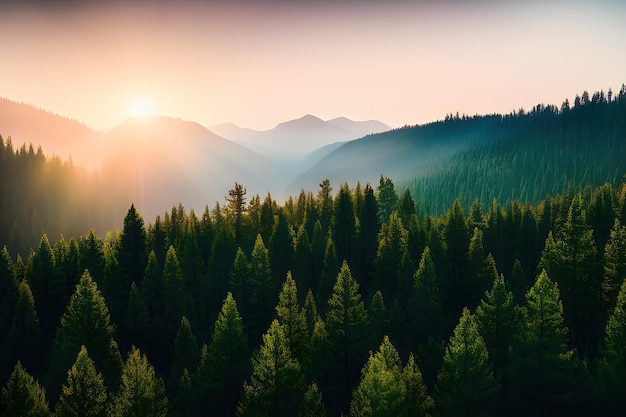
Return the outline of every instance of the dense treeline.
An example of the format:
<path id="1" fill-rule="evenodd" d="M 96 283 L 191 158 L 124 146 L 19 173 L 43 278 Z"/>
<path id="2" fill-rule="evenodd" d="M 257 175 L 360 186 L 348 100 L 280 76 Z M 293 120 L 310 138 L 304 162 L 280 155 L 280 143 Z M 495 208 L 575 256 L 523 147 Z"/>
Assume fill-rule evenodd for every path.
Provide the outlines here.
<path id="1" fill-rule="evenodd" d="M 322 182 L 317 194 L 303 192 L 279 206 L 270 195 L 247 199 L 245 188 L 236 183 L 224 202 L 199 216 L 180 205 L 147 225 L 133 205 L 127 212 L 121 232 L 102 238 L 91 232 L 77 239 L 50 241 L 45 234 L 26 258 L 12 257 L 5 246 L 0 255 L 0 329 L 6 336 L 2 345 L 0 415 L 74 415 L 78 409 L 85 415 L 302 415 L 545 415 L 589 408 L 600 415 L 625 413 L 626 363 L 626 186 L 587 187 L 546 199 L 533 206 L 515 201 L 504 207 L 495 200 L 486 208 L 476 199 L 466 210 L 457 199 L 444 216 L 416 215 L 416 203 L 408 190 L 398 194 L 392 181 L 382 176 L 377 187 L 343 184 L 335 194 L 329 181 Z"/>
<path id="2" fill-rule="evenodd" d="M 394 177 L 398 184 L 409 189 L 420 202 L 419 210 L 430 213 L 444 213 L 456 197 L 467 207 L 476 197 L 484 201 L 494 197 L 506 205 L 515 200 L 537 203 L 547 195 L 555 195 L 570 187 L 577 187 L 586 185 L 599 186 L 608 181 L 616 186 L 622 178 L 626 153 L 626 85 L 618 93 L 599 91 L 590 95 L 587 91 L 576 97 L 572 106 L 567 99 L 559 106 L 539 104 L 528 111 L 521 109 L 506 115 L 474 116 L 448 115 L 444 121 L 429 125 L 409 129 L 414 131 L 433 129 L 439 137 L 454 136 L 456 130 L 475 132 L 476 140 L 466 141 L 451 158 L 426 165 L 420 170 L 412 170 Z"/>
<path id="3" fill-rule="evenodd" d="M 567 99 L 560 106 L 539 104 L 527 111 L 523 109 L 506 114 L 473 115 L 449 115 L 443 120 L 421 125 L 407 126 L 346 143 L 332 152 L 293 182 L 291 190 L 293 194 L 306 183 L 312 189 L 322 177 L 335 182 L 376 182 L 380 174 L 390 177 L 402 189 L 408 188 L 417 201 L 419 213 L 444 214 L 456 198 L 467 208 L 476 197 L 485 202 L 495 197 L 504 206 L 516 200 L 536 205 L 546 196 L 562 193 L 569 187 L 599 186 L 609 181 L 614 187 L 620 183 L 625 167 L 626 147 L 626 85 L 617 91 L 584 92 L 570 103 Z"/>
<path id="4" fill-rule="evenodd" d="M 127 201 L 127 190 L 113 189 L 110 183 L 97 172 L 91 173 L 69 161 L 64 161 L 57 157 L 47 157 L 40 147 L 36 149 L 31 145 L 14 149 L 10 136 L 5 141 L 0 135 L 0 242 L 9 243 L 12 250 L 26 256 L 30 247 L 36 247 L 42 234 L 57 236 L 64 234 L 68 236 L 80 236 L 93 229 L 103 234 L 108 230 L 115 229 L 123 217 L 118 214 L 127 208 L 128 204 L 121 205 L 123 201 Z"/>

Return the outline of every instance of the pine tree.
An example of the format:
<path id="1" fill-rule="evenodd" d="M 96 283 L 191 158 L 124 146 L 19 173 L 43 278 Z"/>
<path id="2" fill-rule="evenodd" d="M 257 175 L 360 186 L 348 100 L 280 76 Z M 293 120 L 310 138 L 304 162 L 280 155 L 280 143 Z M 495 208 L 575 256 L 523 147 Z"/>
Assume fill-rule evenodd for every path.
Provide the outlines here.
<path id="1" fill-rule="evenodd" d="M 305 393 L 301 404 L 300 405 L 298 416 L 301 417 L 326 417 L 326 411 L 323 402 L 322 398 L 322 394 L 315 383 L 312 383 L 309 387 Z"/>
<path id="2" fill-rule="evenodd" d="M 434 262 L 431 257 L 430 249 L 427 245 L 420 260 L 419 266 L 413 277 L 414 281 L 414 299 L 413 303 L 414 308 L 411 317 L 411 325 L 410 333 L 415 334 L 415 343 L 425 343 L 431 335 L 438 340 L 441 338 L 443 321 L 441 304 Z"/>
<path id="3" fill-rule="evenodd" d="M 432 411 L 434 404 L 432 399 L 428 394 L 421 377 L 421 373 L 411 354 L 407 366 L 403 368 L 399 355 L 387 336 L 385 336 L 379 350 L 370 356 L 362 370 L 360 383 L 354 392 L 350 408 L 350 416 L 428 416 Z"/>
<path id="4" fill-rule="evenodd" d="M 514 341 L 514 337 L 519 328 L 521 318 L 521 310 L 515 305 L 512 293 L 506 289 L 504 276 L 500 275 L 493 282 L 492 290 L 485 292 L 484 296 L 476 310 L 476 319 L 479 331 L 485 342 L 494 366 L 495 376 L 500 377 L 509 360 L 509 350 Z"/>
<path id="5" fill-rule="evenodd" d="M 148 361 L 146 356 L 133 346 L 128 354 L 121 376 L 121 383 L 117 394 L 114 399 L 116 407 L 116 415 L 120 417 L 163 417 L 167 416 L 168 410 L 168 400 L 165 390 L 165 386 L 162 379 L 156 376 L 154 368 Z"/>
<path id="6" fill-rule="evenodd" d="M 271 271 L 270 270 L 270 258 L 269 253 L 264 244 L 262 237 L 258 235 L 251 255 L 249 283 L 251 290 L 251 306 L 250 329 L 255 336 L 260 334 L 272 315 L 272 310 L 275 305 Z"/>
<path id="7" fill-rule="evenodd" d="M 124 225 L 119 242 L 119 248 L 117 252 L 120 270 L 125 294 L 130 287 L 131 282 L 141 282 L 144 272 L 146 264 L 146 259 L 147 237 L 143 218 L 132 204 L 124 219 Z"/>
<path id="8" fill-rule="evenodd" d="M 610 236 L 604 250 L 604 258 L 603 273 L 602 290 L 603 298 L 609 312 L 613 308 L 622 283 L 626 276 L 626 226 L 622 225 L 617 218 L 610 232 Z"/>
<path id="9" fill-rule="evenodd" d="M 344 183 L 341 187 L 334 201 L 334 209 L 331 223 L 332 235 L 334 239 L 337 251 L 338 258 L 348 262 L 352 261 L 354 242 L 356 236 L 355 217 L 355 210 L 348 184 Z"/>
<path id="10" fill-rule="evenodd" d="M 404 254 L 407 250 L 407 243 L 408 233 L 403 226 L 397 213 L 392 213 L 388 219 L 389 224 L 383 223 L 379 237 L 378 251 L 374 263 L 377 286 L 387 299 L 394 299 L 400 278 L 400 265 Z"/>
<path id="11" fill-rule="evenodd" d="M 186 316 L 183 316 L 178 329 L 172 352 L 172 363 L 170 371 L 169 387 L 172 391 L 177 387 L 180 382 L 184 369 L 195 369 L 200 359 L 200 352 L 198 347 L 197 340 L 192 331 L 190 323 Z"/>
<path id="12" fill-rule="evenodd" d="M 42 340 L 38 316 L 33 296 L 27 282 L 24 280 L 19 284 L 16 304 L 12 316 L 11 326 L 5 340 L 5 361 L 16 362 L 18 359 L 31 369 L 39 371 L 42 364 L 41 349 Z"/>
<path id="13" fill-rule="evenodd" d="M 407 363 L 402 372 L 402 379 L 404 390 L 404 411 L 403 415 L 408 416 L 414 416 L 427 417 L 432 415 L 434 411 L 435 405 L 434 401 L 428 392 L 427 387 L 423 380 L 422 374 L 414 358 L 412 353 L 410 353 Z"/>
<path id="14" fill-rule="evenodd" d="M 626 388 L 626 345 L 623 340 L 626 340 L 626 281 L 624 281 L 618 294 L 616 304 L 609 317 L 605 330 L 605 336 L 600 349 L 600 354 L 598 360 L 598 372 L 596 386 L 598 393 L 598 399 L 603 408 L 604 412 L 610 415 L 618 413 L 626 409 L 626 402 L 623 393 Z"/>
<path id="15" fill-rule="evenodd" d="M 294 256 L 292 264 L 293 267 L 292 272 L 295 280 L 298 284 L 300 291 L 298 298 L 301 302 L 304 298 L 306 289 L 312 288 L 314 282 L 312 274 L 312 250 L 305 224 L 302 224 L 299 229 L 294 244 Z"/>
<path id="16" fill-rule="evenodd" d="M 337 256 L 335 245 L 331 236 L 328 236 L 325 249 L 318 290 L 317 299 L 322 300 L 327 300 L 331 294 L 334 281 L 341 265 Z"/>
<path id="17" fill-rule="evenodd" d="M 398 202 L 398 196 L 395 190 L 395 187 L 392 180 L 388 177 L 384 177 L 381 175 L 376 191 L 378 211 L 378 219 L 381 224 L 387 222 L 392 212 L 397 210 Z"/>
<path id="18" fill-rule="evenodd" d="M 436 390 L 438 407 L 442 416 L 466 416 L 483 415 L 490 412 L 492 404 L 496 397 L 499 387 L 498 383 L 494 377 L 485 342 L 479 332 L 475 317 L 465 308 L 445 351 L 442 368 L 437 378 Z"/>
<path id="19" fill-rule="evenodd" d="M 400 416 L 405 405 L 403 396 L 402 377 L 401 379 L 402 367 L 400 357 L 386 335 L 379 349 L 375 354 L 371 354 L 361 373 L 361 380 L 353 395 L 351 403 L 349 416 Z"/>
<path id="20" fill-rule="evenodd" d="M 83 345 L 74 363 L 68 372 L 67 383 L 63 385 L 61 395 L 55 409 L 55 417 L 103 417 L 107 416 L 107 392 L 102 375 L 96 371 L 95 365 L 88 355 L 87 349 Z"/>
<path id="21" fill-rule="evenodd" d="M 61 319 L 53 344 L 51 378 L 52 386 L 59 386 L 63 373 L 70 368 L 73 360 L 80 351 L 83 344 L 93 357 L 96 366 L 100 366 L 103 362 L 109 347 L 109 343 L 114 333 L 114 329 L 110 322 L 109 313 L 104 299 L 98 290 L 97 285 L 91 278 L 89 271 L 84 271 L 66 310 Z"/>
<path id="22" fill-rule="evenodd" d="M 176 251 L 173 246 L 170 246 L 166 255 L 163 274 L 164 291 L 166 295 L 164 299 L 164 322 L 160 324 L 164 328 L 163 339 L 171 341 L 175 336 L 177 327 L 182 313 L 181 309 L 184 295 L 183 273 L 178 259 Z"/>
<path id="23" fill-rule="evenodd" d="M 448 268 L 445 281 L 446 285 L 442 290 L 447 294 L 446 310 L 456 314 L 462 311 L 462 308 L 466 306 L 466 294 L 463 293 L 463 286 L 458 284 L 462 282 L 467 273 L 469 240 L 467 225 L 463 209 L 458 199 L 456 199 L 451 208 L 447 213 L 444 225 L 443 235 L 447 250 Z"/>
<path id="24" fill-rule="evenodd" d="M 307 357 L 307 347 L 308 341 L 307 326 L 305 316 L 300 310 L 297 297 L 297 286 L 289 271 L 279 296 L 279 301 L 276 310 L 279 322 L 283 328 L 288 346 L 293 356 L 301 362 Z"/>
<path id="25" fill-rule="evenodd" d="M 237 416 L 295 415 L 302 398 L 303 391 L 302 384 L 302 373 L 299 362 L 292 356 L 282 326 L 275 319 L 271 324 L 266 334 L 263 335 L 263 343 L 258 351 L 252 359 L 253 371 L 249 382 L 244 382 L 240 401 L 237 411 Z"/>
<path id="26" fill-rule="evenodd" d="M 359 286 L 352 276 L 348 265 L 344 262 L 338 275 L 334 286 L 332 295 L 328 302 L 328 309 L 325 321 L 333 351 L 336 356 L 337 364 L 337 372 L 341 372 L 337 377 L 340 382 L 341 392 L 346 401 L 349 397 L 350 391 L 355 375 L 362 360 L 363 353 L 367 347 L 368 337 L 366 331 L 368 324 L 368 316 L 359 292 Z"/>
<path id="27" fill-rule="evenodd" d="M 550 279 L 544 270 L 526 295 L 527 312 L 521 331 L 517 332 L 514 342 L 513 351 L 516 357 L 513 364 L 514 384 L 512 391 L 523 394 L 525 408 L 529 406 L 528 412 L 535 413 L 557 406 L 563 406 L 563 399 L 575 392 L 576 386 L 582 379 L 581 370 L 575 359 L 573 351 L 568 350 L 567 337 L 568 330 L 563 323 L 563 306 L 558 285 Z"/>
<path id="28" fill-rule="evenodd" d="M 305 299 L 304 304 L 302 311 L 306 322 L 308 334 L 311 338 L 315 324 L 320 317 L 318 313 L 316 302 L 313 295 L 312 290 L 309 288 L 307 295 Z"/>
<path id="29" fill-rule="evenodd" d="M 274 227 L 269 243 L 269 254 L 271 268 L 272 286 L 272 294 L 277 294 L 280 288 L 282 282 L 287 273 L 291 268 L 291 264 L 293 257 L 293 239 L 288 222 L 283 210 L 279 210 L 277 216 L 277 221 Z M 276 304 L 273 301 L 272 306 Z"/>
<path id="30" fill-rule="evenodd" d="M 222 373 L 228 377 L 236 373 L 241 368 L 248 356 L 248 344 L 246 334 L 244 331 L 242 320 L 237 308 L 237 304 L 231 293 L 228 293 L 224 301 L 220 312 L 215 323 L 212 338 L 212 342 L 209 348 L 211 359 L 216 361 L 216 363 L 223 367 Z"/>
<path id="31" fill-rule="evenodd" d="M 32 417 L 47 417 L 51 415 L 46 397 L 45 391 L 33 377 L 24 369 L 19 361 L 18 361 L 14 369 L 0 395 L 0 416 L 5 417 L 13 417 L 17 416 Z"/>

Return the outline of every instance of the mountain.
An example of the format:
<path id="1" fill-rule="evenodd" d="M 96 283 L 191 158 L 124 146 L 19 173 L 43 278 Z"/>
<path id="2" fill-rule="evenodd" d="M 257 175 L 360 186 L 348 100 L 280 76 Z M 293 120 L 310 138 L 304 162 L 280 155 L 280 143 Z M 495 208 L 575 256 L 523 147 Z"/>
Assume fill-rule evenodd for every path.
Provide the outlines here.
<path id="1" fill-rule="evenodd" d="M 449 117 L 444 120 L 420 126 L 405 127 L 347 142 L 326 156 L 292 182 L 286 191 L 292 194 L 301 189 L 315 190 L 322 179 L 327 178 L 335 185 L 346 182 L 350 184 L 371 182 L 375 187 L 381 175 L 392 178 L 399 192 L 408 189 L 417 201 L 421 212 L 437 214 L 447 210 L 457 197 L 466 208 L 477 197 L 485 208 L 495 197 L 500 204 L 507 204 L 515 199 L 535 204 L 547 195 L 555 195 L 583 185 L 598 186 L 608 182 L 617 184 L 626 172 L 626 88 L 622 89 L 617 97 L 605 96 L 603 92 L 597 92 L 590 98 L 586 91 L 571 109 L 566 102 L 559 108 L 553 105 L 538 105 L 528 112 L 522 111 L 504 115 Z"/>
<path id="2" fill-rule="evenodd" d="M 102 142 L 102 172 L 116 188 L 124 191 L 128 206 L 133 201 L 140 211 L 150 219 L 183 201 L 188 208 L 200 210 L 206 205 L 212 206 L 217 201 L 221 201 L 236 181 L 243 184 L 252 192 L 266 194 L 268 181 L 272 178 L 272 172 L 263 168 L 268 166 L 265 159 L 241 145 L 220 137 L 197 123 L 161 116 L 130 119 L 103 135 Z"/>
<path id="3" fill-rule="evenodd" d="M 231 123 L 223 124 L 209 127 L 211 130 L 224 137 L 245 145 L 262 154 L 281 159 L 285 158 L 302 157 L 315 150 L 326 145 L 345 141 L 362 137 L 368 134 L 389 130 L 389 126 L 377 121 L 356 122 L 343 117 L 325 121 L 313 115 L 305 115 L 303 117 L 278 124 L 275 128 L 264 131 L 258 131 L 241 128 Z"/>
<path id="4" fill-rule="evenodd" d="M 36 150 L 39 145 L 48 156 L 55 155 L 66 160 L 71 156 L 74 162 L 79 162 L 84 165 L 92 165 L 94 155 L 91 151 L 91 147 L 97 139 L 98 134 L 81 123 L 29 105 L 2 98 L 0 98 L 0 134 L 5 139 L 11 137 L 13 146 L 16 150 L 24 144 L 28 145 L 32 143 Z"/>

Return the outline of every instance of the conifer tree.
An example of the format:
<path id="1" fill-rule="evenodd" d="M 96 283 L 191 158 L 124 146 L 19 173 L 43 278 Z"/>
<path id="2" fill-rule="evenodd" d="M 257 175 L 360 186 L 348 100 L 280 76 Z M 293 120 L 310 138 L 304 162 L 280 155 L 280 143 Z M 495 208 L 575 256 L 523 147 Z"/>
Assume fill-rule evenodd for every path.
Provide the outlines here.
<path id="1" fill-rule="evenodd" d="M 597 369 L 598 369 L 596 388 L 598 392 L 599 401 L 602 405 L 604 412 L 608 414 L 618 413 L 622 410 L 626 409 L 626 400 L 622 394 L 626 388 L 626 345 L 624 341 L 626 338 L 626 281 L 624 281 L 618 294 L 616 304 L 608 319 L 605 330 L 605 336 L 601 346 Z"/>
<path id="2" fill-rule="evenodd" d="M 298 417 L 326 417 L 326 411 L 323 403 L 322 394 L 315 383 L 312 383 L 304 394 L 302 402 L 300 405 L 299 410 Z"/>
<path id="3" fill-rule="evenodd" d="M 463 290 L 463 286 L 458 285 L 466 275 L 467 271 L 469 240 L 466 218 L 462 206 L 457 198 L 447 213 L 444 225 L 443 236 L 445 242 L 446 248 L 448 270 L 446 272 L 445 288 L 441 288 L 447 295 L 446 309 L 456 314 L 460 313 L 466 305 Z"/>
<path id="4" fill-rule="evenodd" d="M 445 351 L 442 368 L 438 375 L 436 388 L 437 396 L 437 405 L 442 416 L 467 416 L 482 415 L 489 413 L 499 388 L 498 383 L 494 377 L 485 342 L 479 332 L 475 317 L 465 308 Z"/>
<path id="5" fill-rule="evenodd" d="M 399 355 L 387 336 L 385 336 L 379 350 L 370 356 L 362 370 L 360 383 L 354 392 L 350 408 L 349 416 L 428 416 L 432 411 L 434 403 L 432 399 L 428 394 L 420 372 L 411 354 L 407 366 L 403 368 Z"/>
<path id="6" fill-rule="evenodd" d="M 261 333 L 264 326 L 266 326 L 271 317 L 273 308 L 275 305 L 271 271 L 270 270 L 270 258 L 269 253 L 264 244 L 262 237 L 258 235 L 251 255 L 250 268 L 250 276 L 249 276 L 251 292 L 251 315 L 250 320 L 252 333 L 257 335 Z"/>
<path id="7" fill-rule="evenodd" d="M 7 334 L 11 325 L 11 315 L 17 300 L 17 294 L 18 282 L 16 281 L 14 267 L 11 257 L 6 246 L 3 246 L 2 251 L 0 251 L 0 334 Z"/>
<path id="8" fill-rule="evenodd" d="M 164 323 L 160 324 L 165 328 L 164 336 L 165 340 L 172 340 L 175 336 L 177 326 L 181 317 L 181 310 L 184 294 L 184 286 L 182 270 L 178 258 L 176 251 L 173 246 L 170 246 L 167 252 L 164 266 L 163 277 L 164 292 L 166 294 L 164 306 Z"/>
<path id="9" fill-rule="evenodd" d="M 341 265 L 338 258 L 334 242 L 331 236 L 328 236 L 325 249 L 318 290 L 317 299 L 322 300 L 327 300 L 331 294 L 333 284 Z"/>
<path id="10" fill-rule="evenodd" d="M 337 251 L 338 258 L 351 263 L 353 255 L 352 251 L 355 245 L 354 240 L 356 236 L 355 217 L 355 211 L 348 183 L 343 183 L 334 201 L 334 206 L 332 219 L 331 223 L 332 235 L 334 239 Z"/>
<path id="11" fill-rule="evenodd" d="M 302 310 L 305 320 L 309 337 L 312 335 L 315 324 L 320 317 L 318 313 L 316 302 L 313 295 L 312 290 L 309 288 L 307 295 L 305 299 L 303 308 Z"/>
<path id="12" fill-rule="evenodd" d="M 122 281 L 125 288 L 123 292 L 127 292 L 132 281 L 140 282 L 143 277 L 146 264 L 146 259 L 147 237 L 143 219 L 132 203 L 124 219 L 124 224 L 119 243 L 119 248 L 117 252 Z"/>
<path id="13" fill-rule="evenodd" d="M 398 202 L 398 196 L 395 190 L 395 187 L 392 180 L 388 177 L 384 177 L 381 175 L 379 180 L 379 184 L 377 187 L 376 192 L 378 211 L 378 219 L 381 224 L 387 222 L 392 212 L 397 210 Z"/>
<path id="14" fill-rule="evenodd" d="M 419 266 L 413 277 L 414 281 L 414 292 L 413 313 L 410 317 L 414 323 L 412 323 L 412 333 L 415 333 L 416 343 L 425 343 L 430 335 L 438 339 L 442 336 L 442 331 L 441 327 L 443 323 L 442 310 L 434 262 L 431 257 L 431 251 L 427 245 L 420 260 Z"/>
<path id="15" fill-rule="evenodd" d="M 51 416 L 47 400 L 45 391 L 33 377 L 24 369 L 19 361 L 18 361 L 6 384 L 2 389 L 0 397 L 0 416 L 5 417 L 23 416 L 26 417 L 47 417 Z"/>
<path id="16" fill-rule="evenodd" d="M 103 241 L 97 237 L 95 232 L 92 228 L 85 237 L 84 235 L 78 243 L 79 254 L 78 263 L 78 271 L 89 270 L 93 280 L 98 283 L 100 283 L 103 277 L 104 263 Z"/>
<path id="17" fill-rule="evenodd" d="M 37 252 L 33 255 L 30 272 L 29 284 L 34 297 L 37 302 L 41 322 L 40 324 L 43 332 L 48 338 L 52 336 L 54 327 L 67 301 L 62 295 L 65 290 L 65 284 L 62 282 L 64 277 L 58 277 L 56 270 L 54 253 L 47 236 L 44 234 L 41 239 Z"/>
<path id="18" fill-rule="evenodd" d="M 250 270 L 250 266 L 248 259 L 243 250 L 239 247 L 236 252 L 236 253 L 232 268 L 230 272 L 229 285 L 233 298 L 240 300 L 239 307 L 242 313 L 246 316 L 248 316 L 250 311 L 250 291 L 251 291 L 249 279 Z"/>
<path id="19" fill-rule="evenodd" d="M 506 289 L 504 277 L 505 276 L 501 275 L 495 278 L 491 291 L 485 292 L 484 296 L 476 310 L 476 319 L 479 331 L 484 340 L 493 362 L 496 376 L 500 376 L 503 369 L 509 360 L 508 356 L 509 348 L 513 343 L 514 337 L 519 328 L 521 317 L 521 310 L 515 305 L 512 293 Z"/>
<path id="20" fill-rule="evenodd" d="M 377 286 L 385 296 L 389 299 L 395 298 L 399 280 L 400 280 L 400 267 L 402 258 L 407 249 L 407 242 L 408 234 L 396 212 L 392 213 L 388 219 L 388 223 L 382 225 L 379 237 L 378 251 L 374 263 Z"/>
<path id="21" fill-rule="evenodd" d="M 210 345 L 209 350 L 209 355 L 210 359 L 217 367 L 216 372 L 228 379 L 240 373 L 249 354 L 247 337 L 243 327 L 242 319 L 238 311 L 236 302 L 231 293 L 228 293 L 224 301 L 220 312 L 215 323 Z"/>
<path id="22" fill-rule="evenodd" d="M 622 225 L 618 219 L 616 219 L 613 227 L 610 232 L 610 236 L 605 247 L 604 253 L 602 289 L 603 298 L 609 312 L 613 308 L 622 283 L 626 276 L 626 226 Z"/>
<path id="23" fill-rule="evenodd" d="M 59 379 L 70 366 L 83 344 L 91 354 L 97 366 L 102 364 L 109 347 L 109 342 L 114 333 L 114 329 L 110 322 L 109 312 L 105 301 L 87 270 L 82 275 L 68 306 L 62 317 L 53 343 L 52 362 L 52 375 L 54 386 L 60 385 Z"/>
<path id="24" fill-rule="evenodd" d="M 95 365 L 89 357 L 85 346 L 82 346 L 74 363 L 68 372 L 67 383 L 62 386 L 62 390 L 60 398 L 55 408 L 55 417 L 103 417 L 107 416 L 107 392 L 102 375 L 96 371 Z"/>
<path id="25" fill-rule="evenodd" d="M 279 301 L 276 310 L 279 322 L 284 330 L 286 340 L 293 357 L 297 359 L 301 362 L 307 357 L 306 351 L 308 342 L 307 326 L 305 317 L 299 306 L 297 296 L 297 286 L 290 273 L 288 272 L 279 297 Z"/>
<path id="26" fill-rule="evenodd" d="M 344 262 L 338 275 L 334 286 L 332 295 L 328 301 L 328 309 L 325 321 L 333 351 L 337 361 L 337 371 L 341 372 L 338 376 L 338 380 L 341 381 L 341 391 L 346 400 L 349 396 L 350 389 L 354 375 L 358 371 L 358 367 L 361 362 L 363 353 L 367 347 L 368 337 L 367 332 L 368 316 L 359 292 L 359 286 L 352 276 L 348 265 Z"/>
<path id="27" fill-rule="evenodd" d="M 386 335 L 378 351 L 370 356 L 362 370 L 360 383 L 354 392 L 350 407 L 349 416 L 373 416 L 386 415 L 400 416 L 404 407 L 403 391 L 401 374 L 402 368 L 400 357 Z"/>
<path id="28" fill-rule="evenodd" d="M 312 274 L 312 250 L 307 231 L 305 226 L 303 223 L 299 228 L 294 244 L 294 256 L 292 264 L 292 270 L 295 281 L 297 282 L 300 289 L 300 293 L 297 298 L 301 301 L 304 300 L 306 289 L 312 288 L 314 282 Z"/>
<path id="29" fill-rule="evenodd" d="M 190 323 L 186 316 L 183 316 L 178 329 L 172 352 L 172 364 L 170 370 L 169 388 L 174 391 L 180 382 L 184 369 L 195 369 L 200 358 L 200 352 L 198 347 L 197 340 L 192 331 Z"/>
<path id="30" fill-rule="evenodd" d="M 558 406 L 565 397 L 574 393 L 576 387 L 582 380 L 581 370 L 575 359 L 573 351 L 568 349 L 567 330 L 563 323 L 563 306 L 558 285 L 550 279 L 544 270 L 526 295 L 527 312 L 521 331 L 517 332 L 514 342 L 513 351 L 516 357 L 513 364 L 514 374 L 514 391 L 523 393 L 525 400 L 523 405 L 530 408 L 528 412 L 535 413 L 547 407 Z"/>
<path id="31" fill-rule="evenodd" d="M 27 282 L 23 280 L 19 285 L 16 305 L 13 313 L 10 331 L 7 335 L 5 342 L 6 356 L 5 360 L 14 361 L 20 360 L 31 369 L 40 370 L 43 360 L 40 353 L 40 347 L 42 340 L 38 316 L 33 296 Z"/>
<path id="32" fill-rule="evenodd" d="M 252 359 L 253 371 L 249 381 L 244 383 L 240 401 L 237 411 L 237 415 L 242 417 L 247 416 L 291 415 L 296 414 L 303 395 L 302 378 L 302 373 L 299 362 L 292 356 L 282 327 L 275 319 L 271 324 L 266 334 L 263 335 L 263 343 L 258 351 Z"/>
<path id="33" fill-rule="evenodd" d="M 146 356 L 133 346 L 128 354 L 121 376 L 121 383 L 117 394 L 114 399 L 116 416 L 123 417 L 140 417 L 165 417 L 168 413 L 168 400 L 165 390 L 165 386 L 162 379 L 156 376 L 154 368 L 148 361 Z"/>
<path id="34" fill-rule="evenodd" d="M 288 222 L 283 210 L 279 210 L 277 216 L 277 221 L 272 232 L 269 243 L 269 256 L 271 268 L 272 286 L 272 294 L 278 293 L 282 282 L 287 273 L 291 268 L 291 264 L 293 257 L 293 239 Z M 273 301 L 272 306 L 276 304 Z"/>

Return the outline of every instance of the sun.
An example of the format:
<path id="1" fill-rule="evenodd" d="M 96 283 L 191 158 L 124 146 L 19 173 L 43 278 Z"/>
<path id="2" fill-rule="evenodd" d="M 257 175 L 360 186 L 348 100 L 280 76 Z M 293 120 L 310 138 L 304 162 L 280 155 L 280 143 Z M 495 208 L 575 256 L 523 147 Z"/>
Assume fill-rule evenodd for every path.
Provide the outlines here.
<path id="1" fill-rule="evenodd" d="M 148 99 L 144 98 L 138 98 L 131 104 L 130 112 L 133 117 L 146 117 L 154 114 L 154 103 Z"/>

